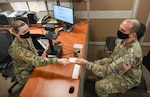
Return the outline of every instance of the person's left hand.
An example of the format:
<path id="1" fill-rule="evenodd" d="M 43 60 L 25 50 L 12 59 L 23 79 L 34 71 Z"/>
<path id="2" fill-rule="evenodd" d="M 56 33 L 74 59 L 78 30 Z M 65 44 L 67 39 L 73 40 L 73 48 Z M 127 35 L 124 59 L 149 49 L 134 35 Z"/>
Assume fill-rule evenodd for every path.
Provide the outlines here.
<path id="1" fill-rule="evenodd" d="M 70 63 L 68 59 L 64 58 L 60 58 L 59 60 L 58 58 L 58 63 L 61 64 L 66 65 Z"/>

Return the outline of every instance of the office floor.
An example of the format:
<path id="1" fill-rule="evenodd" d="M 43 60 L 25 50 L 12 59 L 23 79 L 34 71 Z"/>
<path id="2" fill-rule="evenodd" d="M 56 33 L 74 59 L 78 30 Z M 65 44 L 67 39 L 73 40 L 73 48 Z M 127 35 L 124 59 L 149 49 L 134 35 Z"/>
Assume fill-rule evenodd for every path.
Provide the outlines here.
<path id="1" fill-rule="evenodd" d="M 18 83 L 17 85 L 13 90 L 12 94 L 10 94 L 7 92 L 8 88 L 12 85 L 11 80 L 9 77 L 6 81 L 0 74 L 0 97 L 19 97 L 19 95 L 22 89 L 22 85 L 21 87 Z M 89 71 L 86 72 L 86 73 L 84 88 L 84 96 L 82 97 L 97 97 L 96 92 L 95 94 L 94 84 L 93 82 L 86 80 L 86 78 L 90 76 L 94 76 L 97 77 L 94 74 Z M 146 97 L 150 97 L 150 93 L 140 92 L 127 92 L 124 94 L 118 94 L 117 97 Z M 97 48 L 95 49 L 99 49 L 97 50 L 93 50 L 93 46 L 92 48 L 89 48 L 88 57 L 89 60 L 91 61 L 97 59 L 98 59 L 103 56 L 100 56 L 97 52 L 99 50 L 102 49 L 100 52 L 101 55 L 104 53 L 102 52 L 101 51 L 104 49 L 102 48 L 95 47 Z M 143 64 L 142 68 L 144 75 L 147 85 L 148 90 L 150 90 L 150 73 Z M 144 48 L 143 51 L 144 49 L 144 55 L 146 55 L 147 51 L 146 53 L 145 51 L 149 50 L 149 48 L 147 49 Z M 113 94 L 108 97 L 116 97 L 116 96 L 117 95 Z"/>

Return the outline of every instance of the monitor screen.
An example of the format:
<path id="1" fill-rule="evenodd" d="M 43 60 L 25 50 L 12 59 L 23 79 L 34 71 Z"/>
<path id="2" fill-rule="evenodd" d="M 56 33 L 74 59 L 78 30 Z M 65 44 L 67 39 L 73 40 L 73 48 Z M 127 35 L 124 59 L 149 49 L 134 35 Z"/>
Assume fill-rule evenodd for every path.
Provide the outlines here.
<path id="1" fill-rule="evenodd" d="M 74 24 L 74 12 L 72 8 L 61 6 L 54 4 L 53 5 L 53 11 L 54 17 L 55 19 L 60 20 L 66 23 L 73 24 Z"/>

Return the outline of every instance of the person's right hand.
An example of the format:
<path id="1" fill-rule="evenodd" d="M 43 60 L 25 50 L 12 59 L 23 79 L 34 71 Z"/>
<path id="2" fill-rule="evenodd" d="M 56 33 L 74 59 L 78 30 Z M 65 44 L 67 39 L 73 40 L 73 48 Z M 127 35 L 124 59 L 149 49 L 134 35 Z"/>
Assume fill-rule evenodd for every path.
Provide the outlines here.
<path id="1" fill-rule="evenodd" d="M 60 58 L 59 60 L 58 58 L 58 63 L 61 64 L 66 65 L 70 63 L 68 59 L 64 58 Z"/>
<path id="2" fill-rule="evenodd" d="M 79 59 L 75 60 L 75 63 L 82 65 L 88 64 L 87 63 L 88 61 L 84 59 Z"/>

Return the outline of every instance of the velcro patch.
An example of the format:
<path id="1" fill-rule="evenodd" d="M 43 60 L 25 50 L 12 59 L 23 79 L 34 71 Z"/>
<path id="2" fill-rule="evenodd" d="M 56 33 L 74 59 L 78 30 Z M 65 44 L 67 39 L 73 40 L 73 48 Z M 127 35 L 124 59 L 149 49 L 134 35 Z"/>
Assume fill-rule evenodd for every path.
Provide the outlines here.
<path id="1" fill-rule="evenodd" d="M 19 56 L 24 56 L 25 54 L 25 50 L 19 50 L 18 53 L 19 51 Z"/>
<path id="2" fill-rule="evenodd" d="M 132 67 L 128 64 L 120 64 L 116 66 L 115 66 L 113 70 L 114 70 L 114 71 L 117 75 L 121 75 L 130 69 Z"/>
<path id="3" fill-rule="evenodd" d="M 123 66 L 126 71 L 130 69 L 132 67 L 128 64 L 123 64 Z"/>
<path id="4" fill-rule="evenodd" d="M 32 57 L 32 53 L 30 52 L 26 52 L 26 57 L 32 58 L 30 57 Z"/>

